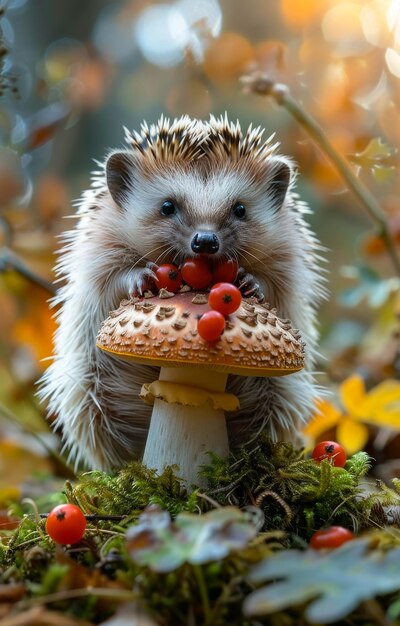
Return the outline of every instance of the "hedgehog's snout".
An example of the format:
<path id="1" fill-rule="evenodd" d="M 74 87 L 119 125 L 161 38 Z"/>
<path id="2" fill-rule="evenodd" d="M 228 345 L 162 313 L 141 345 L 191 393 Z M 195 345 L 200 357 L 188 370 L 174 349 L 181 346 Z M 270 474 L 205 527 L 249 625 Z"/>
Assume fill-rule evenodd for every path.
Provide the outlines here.
<path id="1" fill-rule="evenodd" d="M 205 232 L 197 232 L 194 236 L 191 242 L 191 248 L 196 254 L 202 253 L 213 254 L 217 253 L 220 247 L 220 243 L 218 238 L 215 233 Z"/>

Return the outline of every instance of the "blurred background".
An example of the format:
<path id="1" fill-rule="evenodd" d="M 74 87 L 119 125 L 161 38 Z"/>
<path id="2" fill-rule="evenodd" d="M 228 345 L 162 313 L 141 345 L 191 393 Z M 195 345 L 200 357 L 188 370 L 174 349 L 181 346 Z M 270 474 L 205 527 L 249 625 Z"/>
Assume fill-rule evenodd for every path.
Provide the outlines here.
<path id="1" fill-rule="evenodd" d="M 375 456 L 377 476 L 400 475 L 398 431 L 400 427 L 399 279 L 388 256 L 383 239 L 361 203 L 347 189 L 324 155 L 287 111 L 265 97 L 243 93 L 238 77 L 257 68 L 288 87 L 305 111 L 319 121 L 329 139 L 380 203 L 400 255 L 400 187 L 398 147 L 400 140 L 400 3 L 396 0 L 250 0 L 178 0 L 174 2 L 79 0 L 3 0 L 0 9 L 0 499 L 29 476 L 55 470 L 36 434 L 54 451 L 58 444 L 47 427 L 35 397 L 35 384 L 52 352 L 53 321 L 48 307 L 58 235 L 72 224 L 65 218 L 73 212 L 72 203 L 89 184 L 94 159 L 102 160 L 109 149 L 123 145 L 123 125 L 137 129 L 143 119 L 154 123 L 162 113 L 173 118 L 182 114 L 203 118 L 227 111 L 229 118 L 266 127 L 265 137 L 275 131 L 283 152 L 293 157 L 299 166 L 299 193 L 313 207 L 312 224 L 327 251 L 330 297 L 321 310 L 321 382 L 333 390 L 332 400 L 325 403 L 315 431 L 309 433 L 310 441 L 329 435 L 342 438 L 350 453 L 363 445 Z"/>

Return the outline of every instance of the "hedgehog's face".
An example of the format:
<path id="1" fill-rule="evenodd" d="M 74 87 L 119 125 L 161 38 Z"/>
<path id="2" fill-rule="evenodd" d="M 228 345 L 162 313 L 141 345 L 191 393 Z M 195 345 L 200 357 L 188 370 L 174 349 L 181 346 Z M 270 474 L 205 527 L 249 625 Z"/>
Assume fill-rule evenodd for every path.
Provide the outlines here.
<path id="1" fill-rule="evenodd" d="M 174 261 L 180 263 L 184 258 L 206 255 L 216 259 L 224 257 L 237 259 L 240 265 L 253 269 L 256 259 L 265 264 L 264 254 L 270 255 L 274 232 L 290 181 L 291 169 L 286 160 L 274 156 L 266 167 L 264 176 L 255 176 L 250 167 L 225 165 L 221 167 L 207 168 L 195 162 L 186 167 L 168 165 L 156 171 L 144 172 L 134 164 L 129 153 L 116 152 L 107 161 L 107 179 L 110 192 L 119 209 L 120 230 L 127 246 L 131 246 L 145 259 L 158 263 Z"/>

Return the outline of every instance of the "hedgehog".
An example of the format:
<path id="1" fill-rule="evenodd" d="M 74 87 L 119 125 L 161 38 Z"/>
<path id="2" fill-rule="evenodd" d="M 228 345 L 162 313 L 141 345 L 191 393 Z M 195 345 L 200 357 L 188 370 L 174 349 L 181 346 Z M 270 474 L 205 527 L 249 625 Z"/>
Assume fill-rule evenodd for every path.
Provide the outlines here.
<path id="1" fill-rule="evenodd" d="M 295 193 L 296 169 L 292 160 L 280 154 L 273 135 L 264 142 L 262 129 L 250 127 L 245 131 L 225 116 L 204 121 L 183 117 L 171 121 L 163 117 L 155 125 L 142 124 L 140 132 L 125 130 L 126 148 L 111 151 L 93 174 L 91 188 L 84 192 L 78 204 L 76 227 L 62 235 L 64 245 L 55 269 L 57 281 L 63 283 L 52 302 L 57 320 L 52 362 L 40 381 L 39 394 L 62 437 L 70 459 L 77 466 L 108 470 L 117 468 L 142 454 L 152 409 L 138 398 L 141 386 L 158 378 L 158 368 L 122 361 L 96 348 L 96 336 L 102 322 L 121 301 L 133 294 L 140 294 L 154 278 L 155 264 L 180 262 L 197 254 L 210 255 L 214 259 L 234 259 L 239 263 L 238 285 L 243 293 L 268 302 L 281 318 L 287 318 L 299 329 L 307 347 L 305 370 L 283 378 L 229 377 L 227 389 L 240 399 L 240 408 L 229 416 L 228 429 L 231 446 L 242 445 L 264 432 L 273 440 L 300 442 L 302 427 L 313 413 L 315 399 L 320 391 L 313 372 L 318 339 L 317 308 L 326 293 L 321 265 L 321 245 L 304 218 L 310 209 Z"/>

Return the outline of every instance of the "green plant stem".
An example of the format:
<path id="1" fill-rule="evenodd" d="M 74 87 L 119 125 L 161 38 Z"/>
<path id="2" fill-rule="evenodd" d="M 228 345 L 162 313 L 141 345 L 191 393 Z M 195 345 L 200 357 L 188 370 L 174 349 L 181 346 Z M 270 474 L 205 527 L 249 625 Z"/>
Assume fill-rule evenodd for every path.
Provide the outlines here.
<path id="1" fill-rule="evenodd" d="M 201 566 L 197 565 L 191 565 L 194 572 L 199 589 L 200 595 L 202 601 L 205 619 L 203 624 L 207 625 L 209 624 L 211 616 L 210 602 L 209 601 L 207 590 Z"/>
<path id="2" fill-rule="evenodd" d="M 365 207 L 372 219 L 377 223 L 379 230 L 379 235 L 382 237 L 396 272 L 400 277 L 400 261 L 392 238 L 389 231 L 387 219 L 379 204 L 375 198 L 354 173 L 350 166 L 337 150 L 332 145 L 322 128 L 294 99 L 289 93 L 282 96 L 281 104 L 299 123 L 307 132 L 317 144 L 335 167 L 349 187 Z"/>
<path id="3" fill-rule="evenodd" d="M 396 273 L 400 277 L 400 260 L 390 233 L 386 216 L 376 199 L 355 174 L 347 162 L 333 146 L 322 128 L 314 118 L 302 108 L 300 104 L 292 97 L 287 86 L 278 84 L 265 77 L 256 75 L 243 78 L 248 91 L 272 97 L 279 105 L 284 107 L 305 130 L 307 134 L 311 137 L 334 166 L 347 185 L 365 207 L 372 220 L 378 225 L 379 233 L 384 242 Z"/>
<path id="4" fill-rule="evenodd" d="M 376 199 L 355 174 L 347 162 L 333 146 L 322 128 L 294 99 L 288 92 L 282 98 L 282 104 L 286 109 L 307 132 L 318 145 L 336 168 L 349 187 L 362 203 L 368 212 L 370 216 L 377 224 L 379 228 L 379 233 L 384 241 L 396 272 L 400 276 L 400 261 L 388 228 L 388 223 L 385 215 Z"/>

